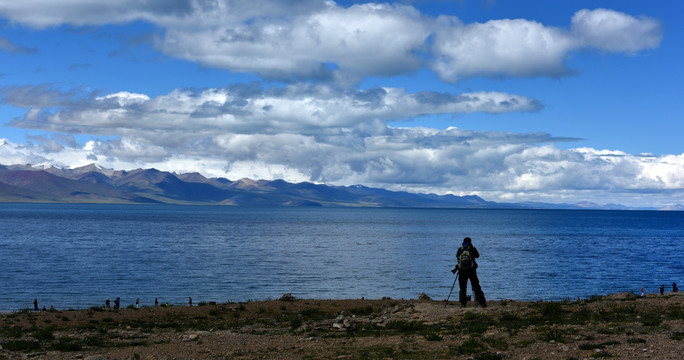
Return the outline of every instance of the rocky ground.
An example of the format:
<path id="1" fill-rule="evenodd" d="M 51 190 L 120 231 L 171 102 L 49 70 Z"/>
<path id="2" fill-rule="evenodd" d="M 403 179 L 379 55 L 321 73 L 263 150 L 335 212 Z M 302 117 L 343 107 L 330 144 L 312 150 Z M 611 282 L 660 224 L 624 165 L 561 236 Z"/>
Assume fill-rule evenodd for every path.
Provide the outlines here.
<path id="1" fill-rule="evenodd" d="M 203 303 L 198 306 L 169 306 L 117 309 L 101 309 L 34 312 L 29 310 L 0 315 L 0 359 L 344 359 L 586 359 L 605 358 L 628 359 L 684 359 L 684 296 L 676 294 L 638 296 L 624 293 L 575 301 L 547 302 L 492 301 L 486 309 L 472 304 L 463 309 L 455 302 L 434 301 L 426 298 L 418 300 L 304 300 L 285 295 L 280 300 L 225 304 Z"/>

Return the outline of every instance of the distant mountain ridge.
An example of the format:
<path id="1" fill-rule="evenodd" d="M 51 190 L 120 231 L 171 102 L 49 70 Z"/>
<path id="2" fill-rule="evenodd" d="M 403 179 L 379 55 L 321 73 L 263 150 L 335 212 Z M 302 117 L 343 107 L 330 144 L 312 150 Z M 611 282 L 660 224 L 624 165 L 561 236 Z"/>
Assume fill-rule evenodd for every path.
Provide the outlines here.
<path id="1" fill-rule="evenodd" d="M 50 167 L 37 168 L 29 165 L 0 165 L 0 202 L 120 203 L 216 204 L 240 206 L 358 206 L 381 207 L 462 207 L 479 208 L 492 207 L 492 203 L 475 196 L 460 197 L 451 195 L 417 194 L 376 189 L 360 186 L 333 186 L 308 183 L 290 183 L 283 180 L 256 180 L 244 179 L 233 181 L 223 178 L 207 178 L 197 173 L 178 174 L 152 169 L 139 169 L 130 171 L 106 169 L 92 163 L 91 165 L 73 169 Z"/>
<path id="2" fill-rule="evenodd" d="M 0 165 L 0 202 L 110 203 L 133 204 L 156 203 L 181 204 L 208 204 L 242 206 L 329 206 L 446 208 L 529 208 L 552 209 L 634 209 L 618 205 L 600 205 L 586 202 L 575 204 L 525 203 L 498 203 L 487 201 L 475 195 L 466 196 L 423 194 L 393 191 L 356 185 L 352 186 L 336 186 L 316 184 L 308 182 L 290 183 L 283 180 L 260 180 L 242 179 L 234 181 L 223 178 L 207 178 L 198 173 L 177 174 L 154 169 L 120 170 L 106 169 L 94 163 L 80 168 L 66 169 L 52 166 L 34 167 L 30 165 Z M 684 206 L 676 205 L 661 210 L 684 210 Z M 660 210 L 652 208 L 643 208 L 650 210 Z"/>

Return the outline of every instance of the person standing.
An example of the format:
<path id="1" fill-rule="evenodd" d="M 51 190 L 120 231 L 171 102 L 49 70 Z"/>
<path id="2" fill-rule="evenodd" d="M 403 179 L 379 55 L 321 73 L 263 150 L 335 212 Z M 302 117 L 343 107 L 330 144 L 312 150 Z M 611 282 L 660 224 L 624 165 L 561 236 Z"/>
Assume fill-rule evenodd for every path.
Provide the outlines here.
<path id="1" fill-rule="evenodd" d="M 479 258 L 479 253 L 476 248 L 472 245 L 472 241 L 470 237 L 465 237 L 462 246 L 458 249 L 457 254 L 458 265 L 456 267 L 452 272 L 459 271 L 459 300 L 463 308 L 467 305 L 467 284 L 469 280 L 475 296 L 475 300 L 483 307 L 487 307 L 486 300 L 480 285 L 476 270 L 478 266 L 474 259 Z"/>
<path id="2" fill-rule="evenodd" d="M 137 310 L 139 307 L 140 302 L 139 298 L 136 299 L 136 303 L 135 306 Z"/>
<path id="3" fill-rule="evenodd" d="M 39 311 L 38 303 L 37 298 L 35 298 L 33 303 L 34 305 L 34 311 Z"/>

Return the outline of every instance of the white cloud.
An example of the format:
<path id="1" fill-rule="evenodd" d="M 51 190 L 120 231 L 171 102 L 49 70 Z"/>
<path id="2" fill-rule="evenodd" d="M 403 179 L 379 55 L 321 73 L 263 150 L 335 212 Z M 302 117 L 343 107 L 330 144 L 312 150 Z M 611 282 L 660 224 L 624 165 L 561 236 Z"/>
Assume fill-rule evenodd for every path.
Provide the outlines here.
<path id="1" fill-rule="evenodd" d="M 71 24 L 79 26 L 91 25 L 116 24 L 140 20 L 160 21 L 166 19 L 181 17 L 188 14 L 191 9 L 193 2 L 184 0 L 150 0 L 142 2 L 137 0 L 102 1 L 80 0 L 62 0 L 58 1 L 46 0 L 26 0 L 22 1 L 0 1 L 0 15 L 8 19 L 13 23 L 25 24 L 38 29 L 66 24 Z"/>
<path id="2" fill-rule="evenodd" d="M 176 90 L 169 94 L 151 98 L 146 95 L 123 92 L 96 97 L 85 94 L 77 99 L 47 90 L 42 95 L 41 88 L 7 87 L 2 89 L 5 103 L 30 109 L 24 117 L 11 122 L 11 126 L 75 133 L 114 135 L 138 133 L 142 138 L 144 133 L 159 131 L 177 132 L 190 130 L 194 132 L 181 137 L 204 137 L 206 133 L 221 131 L 231 133 L 285 133 L 318 134 L 321 130 L 356 127 L 373 120 L 400 121 L 427 114 L 453 114 L 479 112 L 496 113 L 539 110 L 540 105 L 536 100 L 517 95 L 495 92 L 480 92 L 460 94 L 429 92 L 409 93 L 397 88 L 377 88 L 365 90 L 340 90 L 332 87 L 291 85 L 287 87 L 265 89 L 239 86 L 198 91 Z M 34 95 L 41 100 L 33 102 Z"/>
<path id="3" fill-rule="evenodd" d="M 442 78 L 452 81 L 465 77 L 484 76 L 536 76 L 540 75 L 555 76 L 561 75 L 567 71 L 563 64 L 563 59 L 574 44 L 569 34 L 559 29 L 546 27 L 538 22 L 517 19 L 515 20 L 493 20 L 482 24 L 478 23 L 465 26 L 457 25 L 445 27 L 437 33 L 434 50 L 438 59 L 434 66 Z"/>
<path id="4" fill-rule="evenodd" d="M 572 33 L 582 45 L 610 52 L 621 52 L 634 53 L 646 49 L 650 49 L 658 47 L 662 38 L 662 29 L 659 21 L 646 17 L 636 18 L 630 15 L 607 9 L 597 9 L 592 11 L 584 9 L 576 12 L 572 19 Z"/>
<path id="5" fill-rule="evenodd" d="M 26 0 L 0 3 L 0 15 L 13 22 L 41 28 L 66 24 L 77 26 L 126 23 L 136 20 L 149 21 L 164 30 L 157 38 L 156 46 L 166 54 L 208 66 L 239 72 L 255 72 L 263 77 L 289 80 L 314 79 L 334 81 L 350 86 L 368 76 L 387 76 L 411 73 L 425 67 L 431 68 L 445 81 L 454 81 L 471 77 L 547 76 L 556 77 L 569 73 L 563 61 L 570 52 L 582 49 L 597 49 L 601 51 L 634 53 L 657 47 L 662 39 L 662 29 L 659 21 L 643 16 L 638 18 L 621 12 L 606 9 L 580 10 L 572 18 L 570 28 L 551 27 L 535 21 L 523 19 L 502 19 L 464 25 L 457 18 L 448 16 L 431 17 L 408 5 L 367 3 L 343 7 L 332 1 L 307 0 L 291 2 L 268 0 L 253 1 L 227 0 L 206 1 L 200 0 L 153 1 L 143 2 L 128 0 L 102 3 L 85 0 L 54 1 Z"/>
<path id="6" fill-rule="evenodd" d="M 428 114 L 490 112 L 535 111 L 541 106 L 536 100 L 516 95 L 494 92 L 457 94 L 429 92 L 407 93 L 402 89 L 384 88 L 350 91 L 322 85 L 314 86 L 292 85 L 284 88 L 235 87 L 197 91 L 179 90 L 152 98 L 146 95 L 123 92 L 95 97 L 91 95 L 69 96 L 41 87 L 34 89 L 5 87 L 2 92 L 9 104 L 29 108 L 23 118 L 13 119 L 11 126 L 77 134 L 92 134 L 116 138 L 86 143 L 87 157 L 102 163 L 122 162 L 157 164 L 169 161 L 178 162 L 179 156 L 201 159 L 223 160 L 225 165 L 235 169 L 235 164 L 267 164 L 263 169 L 279 168 L 278 173 L 303 176 L 312 181 L 354 182 L 373 177 L 418 183 L 435 180 L 431 172 L 415 172 L 407 166 L 434 166 L 440 153 L 432 148 L 455 142 L 467 141 L 450 130 L 441 134 L 428 129 L 392 129 L 385 124 Z M 528 142 L 527 136 L 521 136 L 519 141 Z M 517 140 L 505 135 L 506 142 Z M 48 94 L 41 97 L 41 89 Z M 273 173 L 270 169 L 260 173 Z M 47 103 L 50 107 L 40 108 Z"/>
<path id="7" fill-rule="evenodd" d="M 597 49 L 602 51 L 634 53 L 659 46 L 663 32 L 659 21 L 646 17 L 636 18 L 627 14 L 607 9 L 589 10 L 585 9 L 577 12 L 572 19 L 572 26 L 570 30 L 546 26 L 535 21 L 519 19 L 492 20 L 485 23 L 476 23 L 464 25 L 457 21 L 446 21 L 443 17 L 441 29 L 437 32 L 434 49 L 436 60 L 432 67 L 445 81 L 455 81 L 465 78 L 479 76 L 507 77 L 560 76 L 569 72 L 563 62 L 571 51 L 582 49 Z"/>
<path id="8" fill-rule="evenodd" d="M 414 8 L 399 5 L 377 4 L 362 4 L 344 8 L 330 2 L 324 7 L 315 7 L 314 11 L 282 14 L 278 16 L 267 16 L 255 13 L 252 18 L 228 19 L 224 21 L 210 21 L 208 26 L 168 26 L 166 34 L 157 44 L 165 53 L 213 67 L 229 69 L 239 72 L 256 72 L 267 78 L 292 79 L 303 78 L 330 79 L 336 76 L 346 76 L 357 79 L 370 75 L 394 75 L 417 70 L 421 66 L 420 59 L 413 53 L 421 48 L 430 32 L 429 25 Z M 194 15 L 206 14 L 203 10 Z M 198 17 L 198 22 L 205 23 Z"/>
<path id="9" fill-rule="evenodd" d="M 149 96 L 143 94 L 139 94 L 123 91 L 95 98 L 95 100 L 100 101 L 105 101 L 112 100 L 116 102 L 120 107 L 130 106 L 131 105 L 144 103 L 150 100 Z"/>

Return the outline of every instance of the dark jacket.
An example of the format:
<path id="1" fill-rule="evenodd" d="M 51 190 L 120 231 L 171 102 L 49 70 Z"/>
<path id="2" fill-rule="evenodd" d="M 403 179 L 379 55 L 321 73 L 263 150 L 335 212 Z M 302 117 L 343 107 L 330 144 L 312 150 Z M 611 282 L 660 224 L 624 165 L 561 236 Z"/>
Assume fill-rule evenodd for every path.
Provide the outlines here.
<path id="1" fill-rule="evenodd" d="M 460 259 L 460 256 L 464 249 L 464 248 L 468 248 L 470 253 L 473 258 L 473 262 L 474 264 L 473 269 L 477 269 L 478 265 L 474 259 L 479 258 L 479 253 L 475 247 L 470 243 L 465 243 L 458 249 L 457 253 L 457 257 L 456 255 L 457 261 Z"/>

